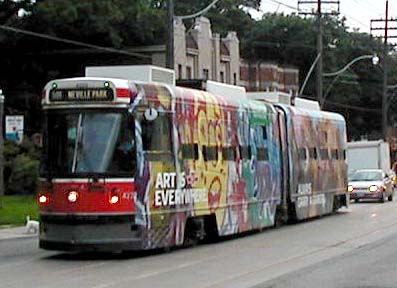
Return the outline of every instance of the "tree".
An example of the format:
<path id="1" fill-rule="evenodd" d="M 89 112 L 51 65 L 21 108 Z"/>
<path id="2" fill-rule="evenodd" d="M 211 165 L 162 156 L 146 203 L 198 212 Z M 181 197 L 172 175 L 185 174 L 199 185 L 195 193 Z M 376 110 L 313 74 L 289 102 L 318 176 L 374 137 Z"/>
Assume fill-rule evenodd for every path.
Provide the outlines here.
<path id="1" fill-rule="evenodd" d="M 164 27 L 163 23 L 164 11 L 157 11 L 145 0 L 131 1 L 127 0 L 109 1 L 52 0 L 47 0 L 39 3 L 35 6 L 30 17 L 24 21 L 24 27 L 32 29 L 36 31 L 56 36 L 99 45 L 118 48 L 125 47 L 132 45 L 136 46 L 146 44 L 155 44 L 164 40 Z"/>
<path id="2" fill-rule="evenodd" d="M 259 9 L 261 0 L 221 0 L 214 5 L 210 10 L 206 12 L 203 16 L 209 18 L 212 24 L 212 28 L 214 32 L 219 33 L 224 37 L 228 31 L 236 31 L 240 39 L 244 39 L 245 32 L 250 29 L 254 22 L 253 20 L 247 11 L 247 8 L 254 9 Z M 185 1 L 175 0 L 175 16 L 181 16 L 192 15 L 208 7 L 214 0 L 203 0 L 199 1 L 195 0 L 187 0 Z M 166 9 L 167 0 L 151 0 L 152 7 L 159 9 Z M 188 27 L 192 25 L 195 19 L 191 19 L 189 20 L 184 20 L 184 22 Z"/>
<path id="3" fill-rule="evenodd" d="M 165 11 L 153 9 L 149 0 L 88 1 L 72 0 L 53 0 L 29 1 L 5 1 L 0 2 L 5 11 L 2 19 L 7 19 L 5 24 L 19 29 L 31 31 L 45 35 L 68 39 L 96 45 L 122 49 L 127 49 L 134 46 L 157 44 L 164 42 L 165 28 L 164 23 Z M 55 78 L 78 76 L 83 75 L 85 66 L 99 63 L 119 63 L 123 61 L 136 62 L 136 58 L 123 56 L 117 54 L 105 53 L 100 50 L 89 49 L 59 41 L 48 40 L 2 29 L 0 33 L 0 51 L 3 56 L 0 60 L 0 86 L 7 95 L 6 109 L 16 111 L 24 111 L 27 118 L 31 119 L 33 115 L 40 115 L 37 111 L 40 101 L 41 89 L 48 80 Z M 39 118 L 27 123 L 27 129 L 36 130 L 40 128 Z M 23 16 L 15 14 L 22 8 L 28 11 Z M 6 14 L 14 17 L 5 16 Z"/>
<path id="4" fill-rule="evenodd" d="M 314 18 L 303 18 L 297 15 L 266 14 L 261 20 L 257 21 L 247 35 L 243 52 L 244 57 L 253 61 L 269 61 L 278 63 L 282 65 L 292 65 L 298 67 L 300 71 L 300 83 L 302 83 L 317 55 L 316 46 L 316 27 Z M 364 60 L 354 64 L 348 71 L 338 77 L 324 77 L 325 109 L 339 112 L 345 115 L 348 123 L 350 137 L 357 138 L 363 133 L 362 127 L 365 122 L 365 129 L 373 134 L 380 131 L 380 121 L 372 121 L 375 112 L 378 118 L 381 106 L 382 84 L 382 70 L 372 65 L 370 60 Z M 356 57 L 380 52 L 382 47 L 380 42 L 372 38 L 368 34 L 348 31 L 343 19 L 328 18 L 324 18 L 324 50 L 323 54 L 324 68 L 324 73 L 337 71 Z M 315 99 L 315 79 L 312 75 L 305 90 L 305 95 Z"/>

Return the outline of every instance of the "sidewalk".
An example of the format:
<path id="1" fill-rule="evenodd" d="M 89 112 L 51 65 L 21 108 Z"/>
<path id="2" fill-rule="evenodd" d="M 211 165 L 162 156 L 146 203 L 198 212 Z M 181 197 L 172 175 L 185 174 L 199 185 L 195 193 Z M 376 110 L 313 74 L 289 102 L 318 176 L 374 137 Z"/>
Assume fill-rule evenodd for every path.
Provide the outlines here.
<path id="1" fill-rule="evenodd" d="M 30 238 L 38 237 L 38 234 L 30 234 L 26 232 L 26 226 L 14 227 L 0 226 L 0 241 L 5 240 L 13 239 Z"/>

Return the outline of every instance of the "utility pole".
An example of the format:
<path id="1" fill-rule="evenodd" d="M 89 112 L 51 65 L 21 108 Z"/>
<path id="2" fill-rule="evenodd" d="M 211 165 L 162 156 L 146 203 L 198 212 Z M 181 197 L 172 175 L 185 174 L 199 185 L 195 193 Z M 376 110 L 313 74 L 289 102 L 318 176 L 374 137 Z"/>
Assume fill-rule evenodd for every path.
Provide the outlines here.
<path id="1" fill-rule="evenodd" d="M 321 4 L 321 0 L 318 0 L 317 17 L 318 24 L 317 43 L 317 54 L 321 56 L 319 56 L 319 60 L 317 65 L 316 82 L 316 86 L 317 96 L 319 103 L 323 103 L 323 83 L 322 79 L 323 73 L 323 36 L 322 19 Z"/>
<path id="2" fill-rule="evenodd" d="M 4 208 L 3 207 L 3 197 L 5 193 L 4 192 L 4 181 L 3 177 L 4 165 L 4 151 L 3 147 L 4 143 L 3 138 L 3 120 L 4 102 L 5 98 L 3 94 L 1 88 L 0 91 L 0 209 Z"/>
<path id="3" fill-rule="evenodd" d="M 397 19 L 389 18 L 389 9 L 388 0 L 386 1 L 385 19 L 375 19 L 371 20 L 370 24 L 371 35 L 373 31 L 384 31 L 384 45 L 382 51 L 383 57 L 382 55 L 383 61 L 382 65 L 383 71 L 383 83 L 382 88 L 383 86 L 382 99 L 382 136 L 385 141 L 387 140 L 387 131 L 388 125 L 387 121 L 388 107 L 388 39 L 393 38 L 397 38 L 397 36 L 389 36 L 388 34 L 389 30 L 397 30 L 397 27 L 389 27 L 389 23 L 397 22 Z M 384 27 L 373 27 L 373 23 L 380 23 L 384 24 Z"/>
<path id="4" fill-rule="evenodd" d="M 317 99 L 319 103 L 323 103 L 323 83 L 322 79 L 323 73 L 323 28 L 322 19 L 323 15 L 338 15 L 340 10 L 340 1 L 333 1 L 315 0 L 309 1 L 306 0 L 302 1 L 298 1 L 298 9 L 300 15 L 313 15 L 317 17 L 317 53 L 316 80 L 316 89 Z M 337 9 L 333 9 L 329 12 L 323 10 L 323 5 L 332 5 L 334 8 L 337 4 Z M 304 10 L 303 6 L 310 8 L 308 9 Z M 317 5 L 317 8 L 315 10 L 313 5 Z"/>
<path id="5" fill-rule="evenodd" d="M 173 70 L 174 68 L 174 0 L 167 0 L 167 17 L 168 21 L 167 32 L 166 56 L 166 67 Z"/>

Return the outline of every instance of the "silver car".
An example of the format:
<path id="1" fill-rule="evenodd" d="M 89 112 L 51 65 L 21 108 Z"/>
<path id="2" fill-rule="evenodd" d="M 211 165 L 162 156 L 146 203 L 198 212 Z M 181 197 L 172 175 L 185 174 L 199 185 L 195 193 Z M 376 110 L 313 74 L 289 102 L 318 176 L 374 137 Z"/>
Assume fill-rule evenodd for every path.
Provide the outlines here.
<path id="1" fill-rule="evenodd" d="M 364 169 L 358 170 L 349 175 L 348 192 L 350 192 L 350 199 L 354 199 L 357 203 L 361 199 L 379 199 L 380 202 L 385 202 L 386 198 L 390 201 L 394 200 L 393 199 L 394 188 L 392 179 L 384 172 L 380 169 Z"/>

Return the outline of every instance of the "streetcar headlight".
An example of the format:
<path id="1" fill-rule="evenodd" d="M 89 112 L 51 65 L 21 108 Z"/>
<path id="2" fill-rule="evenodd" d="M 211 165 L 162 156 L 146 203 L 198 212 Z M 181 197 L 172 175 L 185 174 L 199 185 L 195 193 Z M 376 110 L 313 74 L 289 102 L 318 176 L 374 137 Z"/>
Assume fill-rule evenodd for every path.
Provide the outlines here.
<path id="1" fill-rule="evenodd" d="M 49 203 L 49 197 L 46 195 L 39 195 L 38 200 L 39 204 L 43 204 L 41 205 Z"/>
<path id="2" fill-rule="evenodd" d="M 352 185 L 349 185 L 347 188 L 348 193 L 349 192 L 353 192 L 354 188 Z"/>
<path id="3" fill-rule="evenodd" d="M 70 191 L 72 192 L 69 192 L 67 198 L 69 202 L 73 203 L 77 201 L 79 194 L 78 196 L 78 192 L 74 191 Z"/>
<path id="4" fill-rule="evenodd" d="M 376 185 L 372 185 L 368 188 L 370 192 L 374 192 L 378 191 L 379 187 Z"/>
<path id="5" fill-rule="evenodd" d="M 110 204 L 115 204 L 119 202 L 119 196 L 117 195 L 112 195 L 110 199 L 109 200 Z"/>

